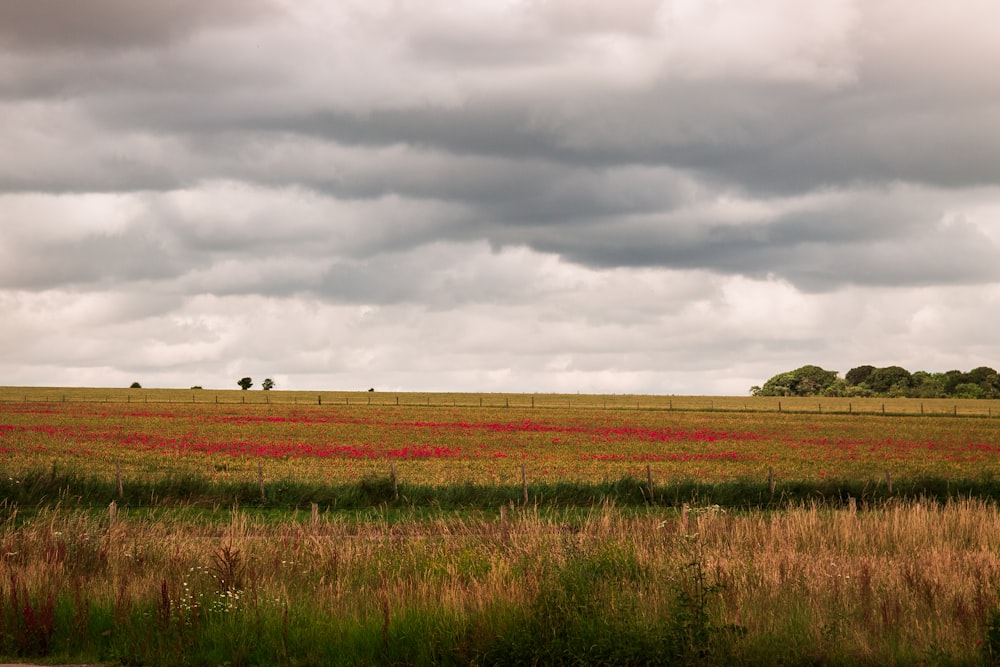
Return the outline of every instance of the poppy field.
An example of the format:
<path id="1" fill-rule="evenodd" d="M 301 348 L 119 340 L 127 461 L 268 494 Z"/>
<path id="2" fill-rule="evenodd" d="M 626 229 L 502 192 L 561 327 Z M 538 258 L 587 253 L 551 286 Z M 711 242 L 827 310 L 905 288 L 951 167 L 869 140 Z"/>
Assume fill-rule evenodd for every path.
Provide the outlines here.
<path id="1" fill-rule="evenodd" d="M 339 486 L 391 475 L 399 483 L 435 488 L 469 485 L 482 488 L 543 484 L 603 484 L 631 478 L 659 490 L 692 482 L 711 486 L 736 482 L 821 484 L 835 479 L 874 487 L 927 479 L 955 482 L 990 480 L 1000 472 L 1000 418 L 947 414 L 884 414 L 880 412 L 737 410 L 605 407 L 524 407 L 515 407 L 430 404 L 371 404 L 225 403 L 58 401 L 0 403 L 0 461 L 8 478 L 38 470 L 70 472 L 89 479 L 153 482 L 170 478 L 198 478 L 207 485 L 279 480 L 314 486 Z"/>

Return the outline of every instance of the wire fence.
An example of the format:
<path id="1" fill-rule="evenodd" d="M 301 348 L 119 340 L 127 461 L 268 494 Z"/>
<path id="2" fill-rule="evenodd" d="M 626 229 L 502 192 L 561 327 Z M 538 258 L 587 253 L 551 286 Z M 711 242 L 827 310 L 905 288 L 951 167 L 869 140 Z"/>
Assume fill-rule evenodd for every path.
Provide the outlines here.
<path id="1" fill-rule="evenodd" d="M 754 412 L 856 415 L 980 417 L 989 418 L 1000 416 L 1000 399 L 953 399 L 810 397 L 749 397 L 598 394 L 390 392 L 224 390 L 57 388 L 36 388 L 0 387 L 0 403 L 55 403 L 176 404 L 270 406 L 312 406 L 501 409 L 635 410 L 709 412 Z"/>

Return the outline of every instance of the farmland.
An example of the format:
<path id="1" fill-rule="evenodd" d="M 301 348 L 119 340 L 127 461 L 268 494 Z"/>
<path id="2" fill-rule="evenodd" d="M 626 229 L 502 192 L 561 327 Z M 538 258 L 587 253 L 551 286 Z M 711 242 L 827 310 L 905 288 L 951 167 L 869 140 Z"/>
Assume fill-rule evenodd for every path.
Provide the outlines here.
<path id="1" fill-rule="evenodd" d="M 989 663 L 1000 646 L 1000 519 L 996 507 L 1000 461 L 1000 406 L 996 402 L 688 397 L 248 392 L 7 388 L 0 391 L 0 452 L 4 558 L 0 574 L 0 653 L 157 664 L 531 663 L 746 662 Z"/>

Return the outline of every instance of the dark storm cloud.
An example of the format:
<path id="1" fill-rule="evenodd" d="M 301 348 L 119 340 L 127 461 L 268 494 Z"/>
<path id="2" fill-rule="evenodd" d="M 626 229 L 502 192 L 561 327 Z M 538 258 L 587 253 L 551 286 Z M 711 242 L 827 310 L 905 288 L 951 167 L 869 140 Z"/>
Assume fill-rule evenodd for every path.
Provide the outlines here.
<path id="1" fill-rule="evenodd" d="M 158 0 L 151 2 L 111 0 L 6 0 L 0 4 L 0 45 L 8 49 L 36 52 L 59 51 L 100 51 L 135 48 L 146 49 L 164 45 L 205 27 L 246 22 L 271 11 L 270 3 L 265 0 Z"/>
<path id="2" fill-rule="evenodd" d="M 833 3 L 829 21 L 789 26 L 775 8 L 745 16 L 741 5 L 713 8 L 636 0 L 611 13 L 596 3 L 533 2 L 515 8 L 353 6 L 312 22 L 290 19 L 253 23 L 278 5 L 178 0 L 151 5 L 93 2 L 84 13 L 56 0 L 2 4 L 0 43 L 16 68 L 0 79 L 15 124 L 4 144 L 15 148 L 0 160 L 0 190 L 11 192 L 135 192 L 167 244 L 131 247 L 161 272 L 202 271 L 216 262 L 279 256 L 326 256 L 329 293 L 394 301 L 402 294 L 371 279 L 353 282 L 349 261 L 424 248 L 434 240 L 532 248 L 596 268 L 657 267 L 784 278 L 811 292 L 852 284 L 897 285 L 992 281 L 1000 258 L 995 242 L 972 224 L 941 228 L 963 189 L 1000 183 L 999 98 L 987 75 L 966 70 L 999 59 L 978 30 L 961 44 L 944 40 L 932 54 L 905 54 L 934 35 L 931 21 L 892 26 L 879 16 L 894 4 Z M 248 192 L 244 203 L 228 197 L 189 211 L 144 194 L 203 190 L 207 201 L 216 182 L 242 183 Z M 371 204 L 395 199 L 422 210 L 419 224 Z M 715 219 L 719 200 L 743 202 L 731 219 Z M 89 267 L 69 261 L 51 275 L 88 275 Z M 114 243 L 89 240 L 99 257 Z M 232 26 L 225 39 L 204 31 Z M 312 215 L 309 225 L 281 218 Z M 795 199 L 812 200 L 804 209 L 788 204 Z M 314 200 L 297 209 L 303 191 Z M 117 268 L 115 277 L 142 273 Z"/>

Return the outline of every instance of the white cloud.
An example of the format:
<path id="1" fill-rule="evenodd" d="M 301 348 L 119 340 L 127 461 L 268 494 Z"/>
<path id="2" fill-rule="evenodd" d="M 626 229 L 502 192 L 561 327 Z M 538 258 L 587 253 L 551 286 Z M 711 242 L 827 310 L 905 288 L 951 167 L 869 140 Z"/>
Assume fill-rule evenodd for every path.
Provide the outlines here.
<path id="1" fill-rule="evenodd" d="M 1000 57 L 992 27 L 998 11 L 986 0 L 955 5 L 887 0 L 806 4 L 789 0 L 693 2 L 686 0 L 454 2 L 166 2 L 150 13 L 123 11 L 102 0 L 81 21 L 45 20 L 32 3 L 13 2 L 0 9 L 0 146 L 0 368 L 10 382 L 230 386 L 242 375 L 271 376 L 284 388 L 348 388 L 738 393 L 780 371 L 811 362 L 843 372 L 862 363 L 942 370 L 995 364 L 1000 348 L 991 335 L 1000 282 L 1000 94 L 993 81 Z"/>

